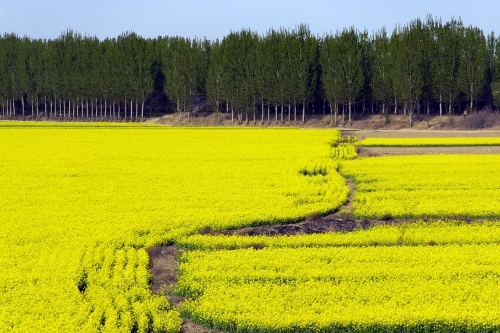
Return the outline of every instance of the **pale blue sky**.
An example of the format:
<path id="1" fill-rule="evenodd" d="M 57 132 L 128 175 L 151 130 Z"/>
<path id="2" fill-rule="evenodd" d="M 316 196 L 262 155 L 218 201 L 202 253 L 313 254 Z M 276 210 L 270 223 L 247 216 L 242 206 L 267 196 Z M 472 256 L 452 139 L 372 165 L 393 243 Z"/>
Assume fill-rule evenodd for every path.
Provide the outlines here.
<path id="1" fill-rule="evenodd" d="M 429 13 L 446 21 L 453 17 L 461 17 L 465 25 L 472 25 L 480 28 L 487 34 L 494 30 L 497 36 L 500 32 L 500 0 L 349 0 L 340 1 L 314 0 L 303 1 L 291 0 L 163 0 L 0 0 L 0 33 L 14 32 L 21 36 L 27 35 L 33 38 L 57 38 L 63 30 L 70 28 L 80 33 L 100 38 L 115 37 L 126 31 L 133 31 L 144 37 L 170 36 L 177 35 L 188 37 L 206 37 L 212 40 L 223 37 L 232 31 L 248 28 L 262 34 L 270 28 L 292 28 L 301 23 L 307 23 L 313 33 L 318 35 L 352 26 L 360 30 L 368 29 L 369 33 L 385 25 L 390 33 L 396 24 L 405 24 L 418 17 L 423 18 Z"/>

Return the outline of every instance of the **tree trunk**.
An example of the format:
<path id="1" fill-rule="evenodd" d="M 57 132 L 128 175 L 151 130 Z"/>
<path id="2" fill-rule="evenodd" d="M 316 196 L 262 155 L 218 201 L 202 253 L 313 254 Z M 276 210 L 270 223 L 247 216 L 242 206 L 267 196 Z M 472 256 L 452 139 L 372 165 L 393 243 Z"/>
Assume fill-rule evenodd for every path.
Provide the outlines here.
<path id="1" fill-rule="evenodd" d="M 335 121 L 335 125 L 339 124 L 338 123 L 338 113 L 339 107 L 337 102 L 334 102 L 334 107 Z"/>
<path id="2" fill-rule="evenodd" d="M 181 119 L 181 111 L 179 103 L 180 103 L 179 99 L 177 99 L 177 109 L 179 113 L 179 122 Z"/>
<path id="3" fill-rule="evenodd" d="M 440 114 L 440 118 L 442 115 L 442 97 L 440 93 L 439 102 L 439 106 Z"/>
<path id="4" fill-rule="evenodd" d="M 303 103 L 302 116 L 302 122 L 304 125 L 305 121 L 305 116 L 306 106 L 306 102 L 304 99 Z"/>
<path id="5" fill-rule="evenodd" d="M 344 126 L 345 124 L 345 104 L 342 104 L 342 122 Z"/>
<path id="6" fill-rule="evenodd" d="M 470 106 L 470 110 L 468 111 L 472 112 L 473 108 L 473 87 L 471 84 L 470 91 L 471 95 Z"/>
<path id="7" fill-rule="evenodd" d="M 348 110 L 349 114 L 348 116 L 349 120 L 349 124 L 351 124 L 351 104 L 352 104 L 350 100 L 348 103 Z"/>
<path id="8" fill-rule="evenodd" d="M 263 125 L 264 121 L 264 101 L 262 97 L 261 102 L 261 122 Z"/>
<path id="9" fill-rule="evenodd" d="M 141 108 L 141 119 L 145 118 L 144 117 L 144 106 L 145 102 L 143 98 Z"/>
<path id="10" fill-rule="evenodd" d="M 24 118 L 25 115 L 25 110 L 24 101 L 24 97 L 21 98 L 22 108 L 22 114 Z"/>

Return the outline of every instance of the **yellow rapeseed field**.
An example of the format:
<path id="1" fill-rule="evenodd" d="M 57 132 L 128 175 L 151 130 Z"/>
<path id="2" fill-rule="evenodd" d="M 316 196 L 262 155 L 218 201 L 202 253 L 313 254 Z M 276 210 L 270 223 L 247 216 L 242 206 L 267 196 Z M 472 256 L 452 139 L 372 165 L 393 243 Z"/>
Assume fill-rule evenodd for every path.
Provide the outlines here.
<path id="1" fill-rule="evenodd" d="M 0 332 L 177 332 L 181 322 L 178 310 L 172 309 L 164 296 L 150 294 L 149 287 L 148 258 L 144 248 L 151 245 L 171 243 L 202 228 L 218 229 L 297 220 L 313 212 L 327 213 L 343 204 L 349 192 L 344 180 L 335 170 L 337 166 L 328 157 L 338 153 L 331 146 L 339 137 L 339 132 L 332 130 L 265 129 L 183 129 L 137 126 L 23 126 L 17 123 L 0 124 L 0 307 Z"/>
<path id="2" fill-rule="evenodd" d="M 355 146 L 342 142 L 338 130 L 198 128 L 172 128 L 131 124 L 28 123 L 10 122 L 0 125 L 0 332 L 179 332 L 181 325 L 181 312 L 192 320 L 227 331 L 250 332 L 323 332 L 340 331 L 363 332 L 492 332 L 500 330 L 500 222 L 468 223 L 450 220 L 454 217 L 500 217 L 500 157 L 493 155 L 447 155 L 356 158 Z M 339 172 L 357 183 L 351 212 L 358 217 L 446 217 L 447 221 L 423 222 L 391 226 L 378 226 L 349 233 L 268 237 L 197 235 L 200 229 L 218 230 L 301 220 L 307 214 L 332 212 L 346 202 L 350 190 Z M 189 298 L 179 310 L 171 307 L 166 297 L 151 294 L 146 246 L 174 243 L 185 251 L 181 258 L 181 273 L 176 292 Z"/>
<path id="3" fill-rule="evenodd" d="M 353 202 L 354 215 L 358 217 L 380 217 L 386 214 L 390 214 L 395 217 L 411 218 L 418 217 L 450 218 L 457 217 L 490 218 L 500 217 L 500 155 L 423 155 L 419 156 L 399 156 L 363 158 L 341 162 L 341 173 L 346 177 L 352 178 L 356 184 L 355 196 Z"/>
<path id="4" fill-rule="evenodd" d="M 444 246 L 398 246 L 287 248 L 242 249 L 234 250 L 204 251 L 197 250 L 185 253 L 181 259 L 181 276 L 177 291 L 193 298 L 184 304 L 183 311 L 196 321 L 225 331 L 254 332 L 470 332 L 496 332 L 500 327 L 500 286 L 498 282 L 500 275 L 500 246 L 496 244 L 467 245 L 463 244 L 452 244 Z"/>

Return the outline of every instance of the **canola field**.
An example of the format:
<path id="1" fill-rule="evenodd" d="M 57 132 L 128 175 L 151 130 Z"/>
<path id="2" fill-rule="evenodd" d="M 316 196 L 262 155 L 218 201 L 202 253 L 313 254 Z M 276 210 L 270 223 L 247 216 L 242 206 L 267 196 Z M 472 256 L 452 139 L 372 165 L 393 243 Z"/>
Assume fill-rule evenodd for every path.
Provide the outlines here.
<path id="1" fill-rule="evenodd" d="M 496 218 L 500 216 L 500 155 L 422 155 L 418 156 L 395 156 L 368 158 L 363 158 L 341 162 L 341 174 L 346 177 L 351 178 L 356 184 L 355 196 L 352 204 L 354 216 L 362 218 L 371 217 L 379 218 L 387 214 L 400 218 L 452 218 L 456 217 L 469 218 Z"/>
<path id="2" fill-rule="evenodd" d="M 500 137 L 480 137 L 476 138 L 367 138 L 354 144 L 366 147 L 439 147 L 443 146 L 447 147 L 456 146 L 500 146 Z"/>
<path id="3" fill-rule="evenodd" d="M 183 254 L 181 268 L 182 273 L 177 291 L 194 298 L 184 304 L 183 311 L 196 321 L 225 331 L 284 332 L 294 331 L 299 332 L 393 332 L 397 331 L 416 332 L 496 332 L 500 327 L 500 288 L 498 282 L 500 275 L 500 248 L 499 244 L 483 245 L 457 245 L 444 246 L 384 247 L 265 248 L 261 250 L 247 249 L 227 251 L 194 251 Z"/>
<path id="4" fill-rule="evenodd" d="M 0 124 L 0 332 L 180 332 L 182 317 L 228 332 L 495 332 L 500 330 L 500 222 L 463 223 L 452 218 L 500 218 L 500 176 L 497 170 L 500 160 L 496 155 L 448 155 L 357 158 L 354 145 L 343 142 L 341 133 L 333 130 L 209 128 L 172 128 L 134 124 L 24 123 L 9 122 Z M 350 213 L 360 218 L 388 215 L 404 218 L 446 218 L 440 221 L 373 227 L 352 232 L 289 236 L 217 236 L 197 234 L 200 229 L 218 230 L 297 221 L 312 213 L 325 214 L 339 209 L 347 200 L 350 192 L 344 177 L 354 180 L 356 189 Z M 173 243 L 183 250 L 176 293 L 189 298 L 178 308 L 171 307 L 166 296 L 151 294 L 146 247 Z"/>
<path id="5" fill-rule="evenodd" d="M 500 223 L 496 221 L 470 224 L 458 221 L 422 222 L 392 226 L 384 225 L 348 233 L 330 233 L 318 235 L 282 236 L 266 237 L 260 236 L 194 235 L 181 239 L 178 244 L 187 251 L 181 258 L 181 275 L 176 292 L 192 298 L 183 305 L 184 314 L 201 323 L 224 331 L 247 332 L 400 332 L 497 332 L 500 328 L 500 256 Z M 260 251 L 248 247 L 256 244 L 264 246 Z"/>
<path id="6" fill-rule="evenodd" d="M 335 130 L 260 129 L 183 129 L 143 126 L 24 126 L 20 124 L 2 123 L 0 127 L 0 295 L 0 332 L 179 332 L 181 323 L 179 311 L 172 308 L 164 296 L 151 294 L 146 246 L 172 243 L 203 228 L 220 229 L 279 222 L 295 221 L 313 212 L 327 213 L 346 202 L 349 191 L 343 178 L 335 171 L 338 166 L 330 157 L 342 151 L 349 155 L 349 148 L 331 148 L 341 135 Z"/>

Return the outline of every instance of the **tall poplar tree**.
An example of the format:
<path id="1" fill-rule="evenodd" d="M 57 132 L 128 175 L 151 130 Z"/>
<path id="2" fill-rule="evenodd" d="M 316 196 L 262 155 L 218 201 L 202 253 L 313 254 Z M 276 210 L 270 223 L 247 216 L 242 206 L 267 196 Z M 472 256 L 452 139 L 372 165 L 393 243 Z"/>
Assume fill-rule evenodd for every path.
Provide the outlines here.
<path id="1" fill-rule="evenodd" d="M 337 123 L 338 108 L 336 106 L 341 99 L 343 95 L 342 91 L 344 87 L 340 78 L 339 74 L 341 71 L 341 67 L 338 61 L 338 56 L 337 37 L 330 35 L 326 35 L 323 39 L 321 45 L 320 61 L 321 71 L 321 81 L 323 96 L 329 103 L 331 112 L 334 113 L 335 121 L 334 119 L 335 126 Z"/>
<path id="2" fill-rule="evenodd" d="M 349 29 L 345 29 L 342 33 L 337 35 L 338 42 L 337 45 L 337 60 L 339 63 L 338 69 L 341 71 L 338 73 L 341 84 L 344 87 L 341 92 L 341 101 L 347 106 L 348 112 L 348 120 L 351 124 L 352 116 L 352 108 L 359 98 L 363 88 L 365 79 L 363 73 L 362 63 L 363 59 L 363 55 L 358 33 L 353 27 Z"/>
<path id="3" fill-rule="evenodd" d="M 387 113 L 386 107 L 388 106 L 392 95 L 392 89 L 391 72 L 392 64 L 389 51 L 389 39 L 385 28 L 382 28 L 373 35 L 371 45 L 372 62 L 371 64 L 373 76 L 371 82 L 372 93 L 375 100 L 381 103 L 381 110 L 383 114 Z"/>
<path id="4" fill-rule="evenodd" d="M 435 46 L 435 55 L 431 62 L 432 78 L 432 90 L 434 98 L 439 102 L 440 116 L 442 113 L 442 105 L 445 101 L 448 105 L 448 113 L 451 114 L 453 106 L 458 102 L 459 92 L 457 80 L 458 76 L 463 35 L 463 27 L 462 22 L 453 19 L 443 25 L 438 23 L 434 26 L 433 31 L 434 37 L 436 41 Z"/>
<path id="5" fill-rule="evenodd" d="M 412 119 L 414 112 L 417 108 L 422 96 L 422 90 L 424 86 L 423 57 L 423 34 L 425 29 L 420 20 L 416 20 L 402 28 L 396 28 L 390 40 L 391 48 L 391 54 L 393 63 L 392 80 L 395 93 L 404 106 L 405 115 L 408 114 L 410 127 L 412 127 Z"/>
<path id="6" fill-rule="evenodd" d="M 482 31 L 477 28 L 470 27 L 466 28 L 465 27 L 463 44 L 460 62 L 459 81 L 459 85 L 467 100 L 469 105 L 468 107 L 470 111 L 474 110 L 474 102 L 477 102 L 480 97 L 486 83 L 486 69 L 487 65 L 486 52 L 486 41 Z"/>

